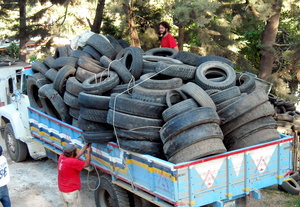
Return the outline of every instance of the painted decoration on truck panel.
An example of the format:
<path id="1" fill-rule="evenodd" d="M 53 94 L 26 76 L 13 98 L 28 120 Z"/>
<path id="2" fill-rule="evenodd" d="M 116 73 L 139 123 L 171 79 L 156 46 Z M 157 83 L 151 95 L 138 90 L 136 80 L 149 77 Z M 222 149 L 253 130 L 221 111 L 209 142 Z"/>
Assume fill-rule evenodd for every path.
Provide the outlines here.
<path id="1" fill-rule="evenodd" d="M 244 158 L 244 153 L 237 153 L 239 154 L 235 154 L 228 157 L 230 160 L 231 158 L 232 164 L 233 162 L 233 167 L 237 177 L 239 176 L 242 164 L 243 164 Z"/>
<path id="2" fill-rule="evenodd" d="M 249 152 L 257 168 L 257 170 L 260 174 L 264 173 L 264 172 L 268 165 L 270 160 L 273 155 L 274 152 L 276 148 L 276 145 L 273 145 L 266 147 L 262 149 L 257 149 Z"/>

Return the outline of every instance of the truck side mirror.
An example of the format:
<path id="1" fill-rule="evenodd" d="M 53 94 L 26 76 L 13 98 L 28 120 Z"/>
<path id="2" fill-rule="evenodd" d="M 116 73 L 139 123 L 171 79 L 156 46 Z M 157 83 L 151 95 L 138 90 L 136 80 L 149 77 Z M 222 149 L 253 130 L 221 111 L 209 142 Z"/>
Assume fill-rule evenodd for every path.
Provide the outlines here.
<path id="1" fill-rule="evenodd" d="M 13 78 L 9 78 L 8 80 L 9 92 L 12 93 L 14 92 L 13 82 Z"/>

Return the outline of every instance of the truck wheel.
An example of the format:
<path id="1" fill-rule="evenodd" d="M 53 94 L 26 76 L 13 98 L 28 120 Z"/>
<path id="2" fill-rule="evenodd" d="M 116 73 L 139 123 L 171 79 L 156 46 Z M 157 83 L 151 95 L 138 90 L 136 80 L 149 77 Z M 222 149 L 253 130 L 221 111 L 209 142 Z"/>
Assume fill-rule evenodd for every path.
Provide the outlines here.
<path id="1" fill-rule="evenodd" d="M 101 179 L 97 181 L 96 186 L 98 186 L 100 181 L 100 185 L 94 193 L 96 205 L 98 207 L 126 207 L 130 206 L 130 204 L 128 196 L 127 191 L 116 185 L 112 183 L 110 178 L 108 175 L 104 175 L 99 178 Z"/>
<path id="2" fill-rule="evenodd" d="M 13 161 L 18 162 L 24 161 L 26 159 L 28 152 L 27 145 L 19 140 L 16 139 L 14 133 L 12 126 L 9 122 L 5 127 L 4 137 L 6 145 L 7 150 L 10 157 Z"/>

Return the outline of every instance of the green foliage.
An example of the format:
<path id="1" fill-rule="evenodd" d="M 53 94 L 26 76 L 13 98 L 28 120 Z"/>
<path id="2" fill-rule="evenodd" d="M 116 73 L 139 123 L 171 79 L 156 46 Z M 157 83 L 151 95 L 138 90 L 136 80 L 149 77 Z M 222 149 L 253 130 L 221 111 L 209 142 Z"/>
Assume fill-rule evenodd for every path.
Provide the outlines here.
<path id="1" fill-rule="evenodd" d="M 14 42 L 10 44 L 9 47 L 6 48 L 6 50 L 9 56 L 15 59 L 19 59 L 19 46 L 15 43 Z"/>
<path id="2" fill-rule="evenodd" d="M 34 61 L 44 61 L 42 59 L 38 58 L 38 55 L 37 54 L 33 54 L 29 57 L 29 61 L 30 63 Z"/>

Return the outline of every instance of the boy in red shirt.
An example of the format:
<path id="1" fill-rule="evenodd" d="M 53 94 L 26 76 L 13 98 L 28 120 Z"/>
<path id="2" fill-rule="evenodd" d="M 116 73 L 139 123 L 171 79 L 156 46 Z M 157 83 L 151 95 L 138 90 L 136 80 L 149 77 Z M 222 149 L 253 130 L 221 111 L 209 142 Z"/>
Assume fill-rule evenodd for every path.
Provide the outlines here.
<path id="1" fill-rule="evenodd" d="M 178 46 L 175 39 L 169 32 L 171 28 L 169 24 L 168 23 L 163 21 L 164 22 L 160 22 L 158 26 L 159 26 L 159 33 L 163 35 L 160 41 L 161 47 L 172 48 L 178 50 Z"/>
<path id="2" fill-rule="evenodd" d="M 65 206 L 70 207 L 82 207 L 81 201 L 80 190 L 81 188 L 80 171 L 90 165 L 91 153 L 92 149 L 90 143 L 88 143 L 83 147 L 78 152 L 74 144 L 67 144 L 64 149 L 63 153 L 60 156 L 58 162 L 58 185 L 61 199 Z M 85 161 L 77 159 L 86 151 L 87 149 L 87 156 Z"/>

